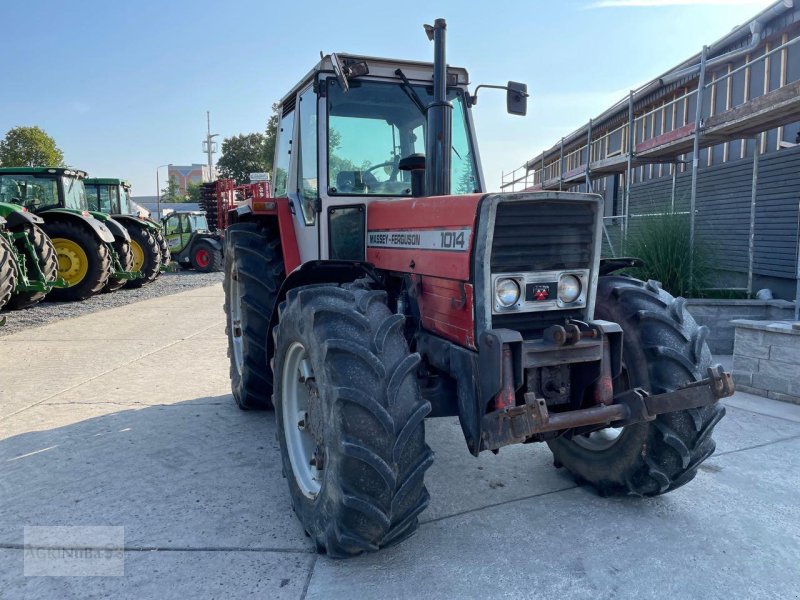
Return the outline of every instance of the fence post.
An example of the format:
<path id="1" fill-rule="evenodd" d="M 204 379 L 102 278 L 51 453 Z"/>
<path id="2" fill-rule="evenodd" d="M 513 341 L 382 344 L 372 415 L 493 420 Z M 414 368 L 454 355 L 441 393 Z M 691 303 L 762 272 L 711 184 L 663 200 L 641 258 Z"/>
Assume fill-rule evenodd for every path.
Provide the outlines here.
<path id="1" fill-rule="evenodd" d="M 631 192 L 632 164 L 635 145 L 635 134 L 634 105 L 633 101 L 634 91 L 629 91 L 628 114 L 628 146 L 626 176 L 626 184 L 623 217 L 623 248 L 627 241 L 629 210 Z"/>
<path id="2" fill-rule="evenodd" d="M 694 266 L 695 228 L 695 219 L 698 169 L 699 164 L 700 132 L 702 121 L 702 117 L 708 47 L 704 45 L 702 51 L 701 56 L 700 71 L 697 92 L 694 136 L 693 145 L 691 194 L 690 199 L 690 260 L 689 289 L 693 288 Z"/>
<path id="3" fill-rule="evenodd" d="M 800 321 L 800 204 L 798 204 L 798 223 L 797 254 L 796 277 L 796 292 L 794 314 L 794 321 Z"/>
<path id="4" fill-rule="evenodd" d="M 756 210 L 759 169 L 760 153 L 760 148 L 756 137 L 756 142 L 754 150 L 753 165 L 751 188 L 751 197 L 749 231 L 747 289 L 748 298 L 752 296 L 753 288 L 754 243 L 755 232 Z"/>
<path id="5" fill-rule="evenodd" d="M 592 148 L 592 121 L 591 117 L 588 124 L 587 133 L 587 154 L 586 161 L 585 180 L 587 194 L 592 192 L 592 186 L 590 174 L 590 168 Z"/>

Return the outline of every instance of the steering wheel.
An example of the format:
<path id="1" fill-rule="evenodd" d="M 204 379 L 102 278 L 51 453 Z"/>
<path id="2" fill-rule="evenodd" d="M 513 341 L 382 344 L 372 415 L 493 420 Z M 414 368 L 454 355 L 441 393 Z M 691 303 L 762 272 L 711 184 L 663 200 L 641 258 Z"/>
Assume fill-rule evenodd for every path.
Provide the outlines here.
<path id="1" fill-rule="evenodd" d="M 365 181 L 365 183 L 370 184 L 379 183 L 372 173 L 374 171 L 380 168 L 391 166 L 392 170 L 387 181 L 396 181 L 399 173 L 399 159 L 397 160 L 392 160 L 377 164 L 370 167 L 364 171 L 364 175 L 369 175 L 369 178 L 373 181 Z"/>

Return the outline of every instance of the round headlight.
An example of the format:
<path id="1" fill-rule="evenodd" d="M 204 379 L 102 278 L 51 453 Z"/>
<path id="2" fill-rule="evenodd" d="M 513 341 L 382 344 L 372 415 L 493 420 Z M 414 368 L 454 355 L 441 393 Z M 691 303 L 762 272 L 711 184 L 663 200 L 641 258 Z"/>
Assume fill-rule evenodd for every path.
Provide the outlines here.
<path id="1" fill-rule="evenodd" d="M 515 280 L 506 278 L 507 279 L 498 279 L 495 284 L 495 296 L 499 305 L 503 307 L 510 307 L 518 302 L 520 295 L 520 290 L 519 286 Z"/>
<path id="2" fill-rule="evenodd" d="M 558 298 L 562 303 L 567 304 L 575 302 L 580 295 L 582 288 L 580 280 L 575 275 L 563 275 L 560 279 L 558 285 Z"/>

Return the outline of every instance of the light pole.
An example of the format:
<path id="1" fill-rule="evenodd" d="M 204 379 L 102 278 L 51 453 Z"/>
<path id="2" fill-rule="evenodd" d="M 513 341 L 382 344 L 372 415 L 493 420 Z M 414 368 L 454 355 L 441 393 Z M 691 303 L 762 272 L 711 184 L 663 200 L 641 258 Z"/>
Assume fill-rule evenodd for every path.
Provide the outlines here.
<path id="1" fill-rule="evenodd" d="M 160 192 L 159 173 L 159 169 L 163 167 L 169 167 L 169 163 L 164 165 L 157 166 L 156 176 L 157 180 L 157 220 L 160 220 L 161 216 L 160 207 Z"/>

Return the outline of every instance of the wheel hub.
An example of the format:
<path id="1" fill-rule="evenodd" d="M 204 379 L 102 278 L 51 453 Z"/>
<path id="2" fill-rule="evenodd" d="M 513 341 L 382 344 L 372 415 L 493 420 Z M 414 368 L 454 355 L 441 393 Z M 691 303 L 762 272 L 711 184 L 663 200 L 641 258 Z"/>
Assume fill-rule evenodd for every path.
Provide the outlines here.
<path id="1" fill-rule="evenodd" d="M 133 264 L 132 271 L 141 271 L 142 267 L 144 263 L 144 252 L 142 248 L 138 242 L 134 240 L 131 240 L 131 250 L 133 257 Z"/>
<path id="2" fill-rule="evenodd" d="M 85 252 L 79 244 L 72 240 L 61 238 L 56 238 L 52 240 L 56 251 L 59 277 L 63 278 L 71 287 L 81 282 L 88 272 L 88 260 Z"/>
<path id="3" fill-rule="evenodd" d="M 205 267 L 209 265 L 210 261 L 210 256 L 208 251 L 204 249 L 201 249 L 196 252 L 195 258 L 197 263 L 199 267 Z"/>
<path id="4" fill-rule="evenodd" d="M 282 373 L 282 394 L 281 401 L 282 422 L 288 453 L 294 476 L 298 486 L 304 495 L 313 499 L 320 491 L 325 463 L 325 459 L 322 414 L 319 394 L 310 360 L 304 346 L 298 342 L 294 342 L 286 352 Z"/>

